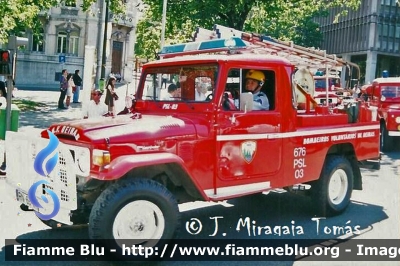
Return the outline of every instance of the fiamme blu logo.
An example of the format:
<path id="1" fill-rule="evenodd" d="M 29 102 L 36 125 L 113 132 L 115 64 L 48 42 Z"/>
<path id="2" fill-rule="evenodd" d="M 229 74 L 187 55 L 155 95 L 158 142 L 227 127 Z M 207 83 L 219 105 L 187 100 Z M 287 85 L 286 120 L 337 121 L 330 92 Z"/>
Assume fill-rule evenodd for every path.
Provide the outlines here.
<path id="1" fill-rule="evenodd" d="M 46 185 L 51 184 L 46 180 L 57 164 L 59 155 L 57 148 L 59 144 L 58 138 L 51 132 L 47 130 L 49 137 L 49 142 L 46 147 L 39 152 L 36 157 L 34 163 L 34 170 L 46 179 L 41 180 L 34 183 L 30 188 L 28 192 L 28 197 L 33 206 L 39 208 L 43 208 L 39 202 L 36 196 L 37 191 L 44 191 L 52 198 L 53 202 L 53 211 L 49 214 L 45 214 L 35 211 L 35 213 L 40 219 L 45 220 L 49 220 L 56 216 L 60 209 L 60 201 L 56 193 L 52 190 L 46 187 Z M 48 200 L 42 193 L 41 198 L 45 204 L 49 204 Z"/>

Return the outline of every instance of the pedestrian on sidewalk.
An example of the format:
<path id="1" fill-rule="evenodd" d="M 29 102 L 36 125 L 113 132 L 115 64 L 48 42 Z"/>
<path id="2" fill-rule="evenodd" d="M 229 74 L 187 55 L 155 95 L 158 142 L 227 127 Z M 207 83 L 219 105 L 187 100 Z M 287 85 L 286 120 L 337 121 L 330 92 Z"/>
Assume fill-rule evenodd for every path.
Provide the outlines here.
<path id="1" fill-rule="evenodd" d="M 6 84 L 2 81 L 0 81 L 0 106 L 5 107 L 6 107 L 7 103 L 7 99 L 6 101 L 7 95 L 5 85 Z"/>
<path id="2" fill-rule="evenodd" d="M 68 87 L 68 82 L 67 77 L 68 73 L 66 69 L 63 69 L 62 72 L 62 74 L 60 78 L 60 94 L 58 102 L 58 109 L 68 109 L 64 106 L 64 102 L 66 95 Z"/>
<path id="3" fill-rule="evenodd" d="M 75 87 L 75 85 L 73 79 L 73 74 L 68 74 L 67 78 L 68 84 L 68 86 L 66 94 L 67 98 L 66 96 L 66 108 L 69 108 L 70 104 L 71 97 L 73 94 L 73 87 Z"/>
<path id="4" fill-rule="evenodd" d="M 118 98 L 118 96 L 115 91 L 115 85 L 116 79 L 114 76 L 110 76 L 106 88 L 106 95 L 105 102 L 104 102 L 108 107 L 108 114 L 112 116 L 116 115 L 115 114 L 115 100 L 119 99 Z"/>
<path id="5" fill-rule="evenodd" d="M 79 96 L 82 84 L 82 79 L 79 75 L 80 70 L 75 70 L 75 74 L 73 76 L 73 81 L 75 85 L 75 89 L 73 93 L 73 103 L 79 103 Z"/>

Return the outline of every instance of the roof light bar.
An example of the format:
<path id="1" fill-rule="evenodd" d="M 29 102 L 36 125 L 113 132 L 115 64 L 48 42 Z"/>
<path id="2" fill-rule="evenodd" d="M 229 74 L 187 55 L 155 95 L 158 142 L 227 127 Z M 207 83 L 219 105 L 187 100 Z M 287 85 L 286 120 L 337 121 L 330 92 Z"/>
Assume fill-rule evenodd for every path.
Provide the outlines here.
<path id="1" fill-rule="evenodd" d="M 237 49 L 242 49 L 247 47 L 247 44 L 239 37 L 233 37 L 229 39 L 217 39 L 205 41 L 184 43 L 185 44 L 178 44 L 174 45 L 164 46 L 159 54 L 162 57 L 166 57 L 167 55 L 171 55 L 175 56 L 183 54 L 191 54 L 209 52 L 214 52 L 227 51 Z"/>

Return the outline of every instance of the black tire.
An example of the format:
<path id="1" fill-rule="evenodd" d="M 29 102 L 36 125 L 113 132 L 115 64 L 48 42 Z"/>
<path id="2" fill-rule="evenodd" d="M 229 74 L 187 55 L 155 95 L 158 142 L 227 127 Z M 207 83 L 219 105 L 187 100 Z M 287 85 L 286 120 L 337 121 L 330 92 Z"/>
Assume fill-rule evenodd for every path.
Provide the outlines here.
<path id="1" fill-rule="evenodd" d="M 148 242 L 142 239 L 140 243 L 135 242 L 133 244 L 145 246 L 154 246 L 163 244 L 164 242 L 174 237 L 180 219 L 180 215 L 177 203 L 175 197 L 166 188 L 156 181 L 147 179 L 125 179 L 108 187 L 98 198 L 94 204 L 89 217 L 89 235 L 92 240 L 102 240 L 107 239 L 113 241 L 107 241 L 106 245 L 119 249 L 121 244 L 117 244 L 117 240 L 124 239 L 129 239 L 131 240 L 149 236 Z M 114 224 L 116 219 L 120 226 Z M 121 235 L 123 229 L 126 235 Z M 147 235 L 153 230 L 155 230 L 151 235 Z"/>
<path id="2" fill-rule="evenodd" d="M 385 124 L 381 124 L 380 141 L 380 147 L 382 152 L 387 152 L 392 150 L 393 146 L 393 137 L 388 135 L 388 132 L 386 127 Z"/>
<path id="3" fill-rule="evenodd" d="M 319 181 L 317 180 L 311 183 L 311 198 L 318 214 L 322 216 L 333 216 L 341 213 L 346 209 L 349 204 L 353 188 L 353 173 L 350 162 L 343 156 L 327 156 Z"/>

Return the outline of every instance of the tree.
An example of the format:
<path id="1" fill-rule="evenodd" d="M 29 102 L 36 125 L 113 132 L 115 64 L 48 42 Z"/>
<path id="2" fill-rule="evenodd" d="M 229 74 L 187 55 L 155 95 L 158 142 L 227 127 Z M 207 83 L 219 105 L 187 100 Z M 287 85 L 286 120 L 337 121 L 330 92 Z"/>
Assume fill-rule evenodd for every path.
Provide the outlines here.
<path id="1" fill-rule="evenodd" d="M 211 29 L 214 24 L 218 24 L 234 28 L 240 30 L 260 33 L 269 35 L 276 38 L 293 41 L 297 44 L 307 46 L 318 46 L 322 38 L 318 24 L 314 22 L 314 17 L 326 15 L 329 8 L 334 7 L 344 7 L 343 15 L 349 8 L 356 9 L 360 4 L 362 0 L 231 0 L 227 1 L 215 0 L 168 0 L 167 11 L 166 36 L 166 43 L 170 43 L 177 39 L 181 39 L 185 41 L 190 41 L 196 27 L 200 27 Z M 148 7 L 147 14 L 144 19 L 145 20 L 161 22 L 162 14 L 163 0 L 142 0 Z M 138 51 L 143 50 L 145 46 L 148 46 L 147 39 L 143 39 L 138 35 Z M 156 27 L 151 30 L 157 30 Z M 156 46 L 152 48 L 154 50 Z"/>
<path id="2" fill-rule="evenodd" d="M 18 28 L 25 27 L 31 28 L 33 25 L 34 19 L 38 13 L 41 9 L 49 8 L 51 5 L 55 5 L 57 1 L 52 1 L 36 0 L 32 1 L 20 0 L 0 0 L 0 17 L 2 18 L 0 21 L 0 41 L 3 42 L 7 39 L 8 34 L 14 31 L 18 31 Z"/>
<path id="3" fill-rule="evenodd" d="M 44 11 L 52 7 L 59 6 L 61 2 L 67 3 L 76 3 L 76 0 L 0 0 L 0 17 L 2 18 L 0 21 L 0 44 L 6 41 L 9 34 L 17 34 L 26 28 L 33 29 L 35 35 L 35 29 L 39 29 L 38 24 L 38 15 L 40 11 Z M 120 13 L 124 12 L 123 8 L 125 4 L 124 0 L 103 0 L 105 1 L 109 1 L 111 10 L 115 13 Z M 84 11 L 88 10 L 96 0 L 83 0 L 82 6 L 81 6 Z"/>

